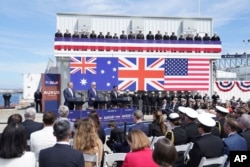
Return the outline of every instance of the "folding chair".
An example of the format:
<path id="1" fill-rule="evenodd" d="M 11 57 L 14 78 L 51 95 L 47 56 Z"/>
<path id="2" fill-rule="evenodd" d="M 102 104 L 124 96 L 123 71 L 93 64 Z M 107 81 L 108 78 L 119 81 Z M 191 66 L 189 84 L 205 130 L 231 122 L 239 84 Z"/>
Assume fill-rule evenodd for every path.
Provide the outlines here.
<path id="1" fill-rule="evenodd" d="M 221 165 L 218 167 L 223 167 L 227 159 L 227 155 L 225 155 L 218 157 L 214 158 L 210 158 L 202 157 L 201 161 L 200 162 L 198 167 L 201 167 L 211 165 Z"/>
<path id="2" fill-rule="evenodd" d="M 177 152 L 185 152 L 183 153 L 184 157 L 184 163 L 185 165 L 190 158 L 189 153 L 190 151 L 193 147 L 193 143 L 191 142 L 186 144 L 180 145 L 176 145 L 175 147 Z"/>
<path id="3" fill-rule="evenodd" d="M 86 162 L 95 162 L 95 167 L 99 167 L 98 156 L 97 152 L 96 154 L 87 154 L 83 153 L 84 159 Z"/>
<path id="4" fill-rule="evenodd" d="M 153 150 L 154 148 L 154 144 L 161 138 L 165 138 L 165 136 L 157 136 L 159 137 L 154 136 L 151 142 L 150 148 Z"/>
<path id="5" fill-rule="evenodd" d="M 112 162 L 113 165 L 113 161 L 114 162 L 117 161 L 124 161 L 126 154 L 127 153 L 113 153 L 111 154 L 105 154 L 103 163 L 103 167 L 107 167 L 112 166 L 112 165 L 109 165 L 108 162 Z"/>

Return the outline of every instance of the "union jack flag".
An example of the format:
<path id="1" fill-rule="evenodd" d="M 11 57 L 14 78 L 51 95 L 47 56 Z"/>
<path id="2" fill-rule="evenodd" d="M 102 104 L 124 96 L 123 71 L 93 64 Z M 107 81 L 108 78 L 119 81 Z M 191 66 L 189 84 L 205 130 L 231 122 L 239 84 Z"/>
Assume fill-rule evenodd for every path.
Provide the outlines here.
<path id="1" fill-rule="evenodd" d="M 164 65 L 165 59 L 163 58 L 120 58 L 118 59 L 119 63 L 119 72 L 118 70 L 119 83 L 118 88 L 121 90 L 127 90 L 125 89 L 134 90 L 164 90 Z"/>
<path id="2" fill-rule="evenodd" d="M 88 58 L 90 57 L 71 57 L 70 60 L 71 60 L 70 65 L 70 72 L 71 74 L 75 74 L 76 72 L 81 71 L 82 74 L 86 74 L 87 70 L 88 71 L 93 74 L 96 74 L 96 66 L 97 68 L 96 62 L 96 58 L 94 57 Z"/>

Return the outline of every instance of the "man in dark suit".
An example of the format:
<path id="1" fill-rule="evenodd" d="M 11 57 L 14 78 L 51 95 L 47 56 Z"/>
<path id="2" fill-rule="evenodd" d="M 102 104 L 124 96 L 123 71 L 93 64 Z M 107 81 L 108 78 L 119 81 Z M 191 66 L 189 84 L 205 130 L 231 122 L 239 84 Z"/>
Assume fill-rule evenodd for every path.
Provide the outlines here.
<path id="1" fill-rule="evenodd" d="M 118 88 L 117 86 L 113 86 L 113 90 L 110 92 L 111 106 L 112 108 L 116 108 L 117 106 L 118 90 L 117 92 Z"/>
<path id="2" fill-rule="evenodd" d="M 199 134 L 200 132 L 201 136 L 195 143 L 194 141 L 194 145 L 189 154 L 190 155 L 190 159 L 188 162 L 187 167 L 193 167 L 198 166 L 202 157 L 211 158 L 222 156 L 226 147 L 224 147 L 223 141 L 218 137 L 211 134 L 211 131 L 212 129 L 215 125 L 216 124 L 214 120 L 209 116 L 205 113 L 198 115 L 198 119 L 199 125 L 198 123 L 199 130 Z"/>
<path id="3" fill-rule="evenodd" d="M 78 150 L 72 149 L 68 143 L 69 143 L 69 139 L 71 135 L 70 126 L 70 124 L 68 120 L 61 119 L 63 120 L 57 120 L 53 127 L 54 131 L 54 135 L 56 136 L 57 140 L 57 144 L 56 144 L 52 147 L 45 149 L 41 150 L 39 156 L 39 167 L 63 167 L 61 166 L 70 167 L 85 167 L 83 154 L 82 152 Z"/>
<path id="4" fill-rule="evenodd" d="M 133 113 L 135 125 L 133 125 L 133 126 L 129 128 L 129 133 L 131 130 L 138 129 L 142 131 L 148 136 L 149 136 L 149 127 L 142 122 L 143 116 L 143 114 L 141 110 L 137 110 Z"/>
<path id="5" fill-rule="evenodd" d="M 25 121 L 23 122 L 22 123 L 25 128 L 26 132 L 27 140 L 30 140 L 30 137 L 31 133 L 42 129 L 44 127 L 43 124 L 44 123 L 35 122 L 34 119 L 35 121 L 36 112 L 35 108 L 29 108 L 25 111 L 24 115 Z"/>
<path id="6" fill-rule="evenodd" d="M 37 90 L 34 94 L 34 98 L 35 102 L 36 110 L 38 113 L 41 112 L 42 112 L 42 94 L 40 90 L 38 88 Z M 40 110 L 39 112 L 38 107 L 38 105 Z"/>
<path id="7" fill-rule="evenodd" d="M 91 85 L 91 87 L 88 91 L 88 101 L 89 99 L 88 104 L 90 108 L 95 108 L 95 110 L 98 106 L 98 103 L 95 101 L 98 100 L 98 95 L 96 89 L 96 82 L 92 82 Z"/>
<path id="8" fill-rule="evenodd" d="M 68 88 L 64 89 L 63 93 L 65 101 L 64 104 L 65 105 L 69 107 L 69 110 L 73 110 L 74 108 L 74 102 L 71 101 L 75 98 L 76 98 L 76 94 L 74 90 L 73 89 L 73 84 L 72 82 L 68 82 L 67 87 Z"/>

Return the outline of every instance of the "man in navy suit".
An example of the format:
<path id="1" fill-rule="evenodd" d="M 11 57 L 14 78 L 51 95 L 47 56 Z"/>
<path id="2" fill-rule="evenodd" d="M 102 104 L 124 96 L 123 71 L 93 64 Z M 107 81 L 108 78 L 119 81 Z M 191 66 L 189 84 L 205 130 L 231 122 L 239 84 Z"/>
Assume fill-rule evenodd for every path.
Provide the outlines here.
<path id="1" fill-rule="evenodd" d="M 63 93 L 65 101 L 64 104 L 65 105 L 69 107 L 69 110 L 73 110 L 74 108 L 74 102 L 71 101 L 75 98 L 76 98 L 76 94 L 74 90 L 73 89 L 73 84 L 72 82 L 68 82 L 67 87 L 68 88 L 64 89 Z"/>
<path id="2" fill-rule="evenodd" d="M 130 131 L 134 129 L 138 129 L 142 131 L 148 136 L 149 136 L 149 127 L 142 122 L 143 116 L 143 114 L 141 110 L 136 110 L 133 115 L 134 115 L 134 122 L 137 123 L 133 126 L 129 128 L 129 132 Z"/>
<path id="3" fill-rule="evenodd" d="M 95 101 L 98 99 L 98 95 L 96 89 L 96 82 L 92 82 L 91 85 L 91 87 L 88 91 L 88 101 L 89 99 L 88 103 L 89 107 L 97 108 L 98 106 L 97 102 Z"/>
<path id="4" fill-rule="evenodd" d="M 111 107 L 112 107 L 116 108 L 117 106 L 118 91 L 118 87 L 117 86 L 113 86 L 113 89 L 110 94 L 111 102 Z"/>
<path id="5" fill-rule="evenodd" d="M 69 144 L 69 139 L 71 135 L 70 126 L 70 124 L 68 120 L 63 119 L 56 121 L 56 122 L 53 127 L 54 133 L 57 139 L 57 143 L 52 147 L 41 150 L 39 156 L 39 167 L 83 167 L 85 166 L 83 154 L 81 151 L 77 150 L 71 148 Z"/>

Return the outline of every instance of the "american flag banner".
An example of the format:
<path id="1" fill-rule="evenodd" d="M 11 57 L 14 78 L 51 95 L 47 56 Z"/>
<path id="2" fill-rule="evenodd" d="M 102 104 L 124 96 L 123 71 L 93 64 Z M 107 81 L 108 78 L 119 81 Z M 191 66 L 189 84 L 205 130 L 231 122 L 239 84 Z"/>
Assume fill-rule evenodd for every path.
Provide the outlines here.
<path id="1" fill-rule="evenodd" d="M 127 90 L 125 89 L 132 90 L 164 90 L 164 65 L 165 59 L 163 58 L 119 58 L 119 70 L 118 74 L 119 78 L 119 83 L 118 88 L 121 90 Z"/>
<path id="2" fill-rule="evenodd" d="M 210 65 L 209 59 L 193 58 L 166 58 L 165 61 L 165 68 L 164 85 L 164 89 L 167 90 L 194 90 L 209 90 Z"/>
<path id="3" fill-rule="evenodd" d="M 91 86 L 91 82 L 96 82 L 97 84 L 97 90 L 111 90 L 113 86 L 118 84 L 118 58 L 114 58 L 110 57 L 108 58 L 98 57 L 71 57 L 70 60 L 70 76 L 71 80 L 74 84 L 74 89 L 79 90 L 88 90 Z"/>

